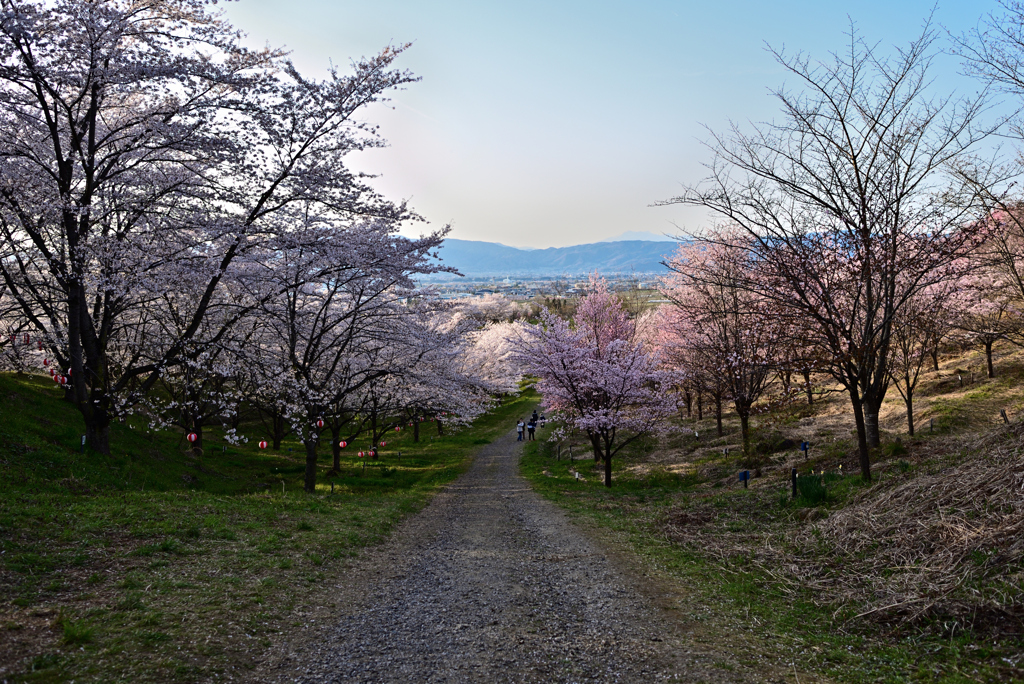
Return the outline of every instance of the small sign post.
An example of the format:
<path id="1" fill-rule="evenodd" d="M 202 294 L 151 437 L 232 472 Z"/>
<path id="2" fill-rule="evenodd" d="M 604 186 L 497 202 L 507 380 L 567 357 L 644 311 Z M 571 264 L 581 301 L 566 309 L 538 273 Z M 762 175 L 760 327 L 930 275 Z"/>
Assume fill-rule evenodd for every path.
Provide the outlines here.
<path id="1" fill-rule="evenodd" d="M 805 453 L 805 460 L 809 459 L 809 449 L 810 447 L 809 442 L 805 441 L 801 443 L 800 449 Z"/>
<path id="2" fill-rule="evenodd" d="M 745 489 L 748 489 L 748 483 L 750 479 L 750 470 L 739 471 L 739 480 L 742 481 Z"/>

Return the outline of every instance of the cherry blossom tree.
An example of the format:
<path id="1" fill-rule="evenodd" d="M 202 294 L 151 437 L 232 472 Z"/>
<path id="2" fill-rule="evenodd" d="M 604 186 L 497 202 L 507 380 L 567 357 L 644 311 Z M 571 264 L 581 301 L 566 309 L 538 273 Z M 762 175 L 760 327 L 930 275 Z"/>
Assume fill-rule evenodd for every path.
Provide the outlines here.
<path id="1" fill-rule="evenodd" d="M 988 378 L 996 377 L 993 360 L 993 345 L 1000 340 L 1018 341 L 1024 324 L 1021 299 L 1015 289 L 1002 273 L 986 268 L 982 265 L 963 276 L 957 283 L 960 306 L 948 317 L 953 320 L 960 337 L 970 345 L 981 345 L 985 353 Z"/>
<path id="2" fill-rule="evenodd" d="M 608 291 L 605 281 L 592 276 L 589 294 L 581 300 L 571 324 L 547 310 L 543 311 L 540 324 L 527 327 L 517 343 L 514 359 L 526 373 L 539 378 L 538 386 L 547 408 L 558 415 L 568 430 L 578 430 L 587 435 L 597 459 L 604 460 L 604 484 L 611 487 L 611 459 L 625 446 L 642 436 L 661 429 L 665 418 L 675 413 L 677 406 L 671 391 L 671 375 L 660 369 L 657 357 L 645 349 L 637 335 L 635 322 L 629 319 L 618 298 Z"/>
<path id="3" fill-rule="evenodd" d="M 689 351 L 688 358 L 697 361 L 702 371 L 713 378 L 712 384 L 721 386 L 740 418 L 744 451 L 749 454 L 750 440 L 749 422 L 753 406 L 766 392 L 774 374 L 779 336 L 769 305 L 745 286 L 751 277 L 751 266 L 747 261 L 749 254 L 738 235 L 721 233 L 712 236 L 712 242 L 683 244 L 666 263 L 673 273 L 664 279 L 662 292 L 677 310 L 666 322 L 675 328 L 676 336 Z"/>
<path id="4" fill-rule="evenodd" d="M 959 283 L 947 281 L 919 291 L 900 309 L 895 318 L 892 334 L 892 344 L 889 371 L 891 379 L 905 403 L 909 436 L 913 436 L 915 432 L 913 402 L 916 389 L 936 336 L 937 322 L 955 316 L 959 287 Z"/>
<path id="5" fill-rule="evenodd" d="M 365 215 L 400 221 L 409 212 L 380 198 L 343 163 L 347 153 L 380 143 L 371 126 L 356 119 L 356 112 L 413 78 L 389 67 L 402 49 L 390 49 L 354 65 L 350 76 L 335 72 L 322 82 L 305 79 L 278 53 L 270 50 L 251 52 L 239 46 L 239 34 L 203 0 L 161 0 L 142 4 L 121 0 L 6 3 L 0 22 L 0 237 L 10 258 L 0 259 L 0 277 L 20 306 L 19 318 L 48 343 L 48 352 L 73 371 L 73 398 L 83 416 L 90 445 L 107 453 L 109 420 L 125 413 L 172 367 L 185 361 L 191 350 L 218 339 L 243 312 L 219 318 L 226 327 L 199 341 L 207 313 L 229 299 L 218 297 L 242 260 L 267 258 L 266 240 L 287 227 L 284 215 L 313 206 L 342 220 Z M 135 338 L 150 329 L 147 308 L 158 298 L 176 294 L 187 324 L 177 339 Z"/>
<path id="6" fill-rule="evenodd" d="M 748 236 L 751 262 L 758 268 L 743 286 L 772 303 L 777 315 L 812 340 L 828 364 L 825 369 L 849 394 L 857 429 L 861 474 L 870 480 L 870 450 L 879 445 L 878 412 L 888 387 L 892 329 L 899 310 L 919 291 L 950 275 L 941 267 L 968 253 L 977 245 L 981 204 L 978 188 L 953 170 L 992 129 L 978 126 L 984 101 L 929 97 L 928 87 L 935 34 L 929 25 L 918 39 L 889 60 L 852 32 L 848 50 L 827 63 L 816 63 L 806 56 L 775 53 L 778 64 L 802 87 L 798 90 L 780 89 L 775 94 L 782 107 L 782 119 L 745 132 L 735 125 L 728 135 L 714 135 L 709 146 L 714 155 L 708 179 L 667 202 L 704 207 Z M 697 241 L 715 242 L 696 234 Z"/>
<path id="7" fill-rule="evenodd" d="M 458 311 L 461 315 L 473 318 L 482 324 L 489 323 L 512 322 L 528 318 L 534 312 L 529 304 L 513 300 L 500 294 L 487 294 L 480 297 L 470 298 L 460 301 L 457 306 Z"/>
<path id="8" fill-rule="evenodd" d="M 527 324 L 519 320 L 514 322 L 503 322 L 489 323 L 482 327 L 467 333 L 467 343 L 461 358 L 465 374 L 476 378 L 486 387 L 489 394 L 498 395 L 510 395 L 518 392 L 523 373 L 515 358 L 515 342 L 522 337 Z"/>
<path id="9" fill-rule="evenodd" d="M 416 293 L 412 275 L 438 272 L 442 268 L 428 258 L 443 239 L 444 230 L 413 240 L 397 235 L 398 225 L 382 219 L 342 225 L 308 215 L 273 240 L 272 257 L 261 264 L 251 264 L 247 273 L 238 277 L 248 299 L 258 303 L 259 336 L 267 350 L 265 383 L 273 388 L 269 392 L 285 405 L 293 433 L 303 442 L 306 454 L 305 490 L 313 492 L 316 484 L 317 450 L 322 430 L 331 414 L 354 413 L 364 402 L 351 403 L 366 386 L 385 379 L 415 340 L 419 329 L 410 323 L 411 311 L 405 302 Z"/>

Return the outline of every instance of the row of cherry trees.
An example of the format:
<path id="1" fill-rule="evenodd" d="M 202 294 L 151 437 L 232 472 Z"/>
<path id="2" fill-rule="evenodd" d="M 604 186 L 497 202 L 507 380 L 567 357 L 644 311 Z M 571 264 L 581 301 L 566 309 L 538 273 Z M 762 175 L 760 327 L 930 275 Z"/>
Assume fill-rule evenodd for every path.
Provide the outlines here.
<path id="1" fill-rule="evenodd" d="M 67 385 L 67 397 L 82 413 L 90 446 L 109 454 L 109 424 L 136 411 L 196 433 L 201 446 L 204 425 L 227 420 L 230 435 L 237 435 L 239 404 L 257 409 L 275 446 L 290 431 L 304 443 L 307 455 L 306 488 L 314 486 L 317 444 L 328 430 L 334 445 L 370 425 L 375 443 L 386 425 L 425 416 L 470 417 L 510 383 L 494 353 L 474 350 L 494 340 L 479 320 L 455 316 L 417 291 L 413 278 L 441 270 L 434 259 L 445 229 L 412 240 L 398 235 L 400 226 L 420 220 L 407 206 L 382 198 L 345 165 L 347 154 L 384 144 L 362 112 L 416 78 L 393 65 L 405 47 L 390 48 L 319 80 L 304 77 L 280 51 L 245 49 L 240 34 L 203 0 L 63 0 L 44 2 L 2 0 L 0 19 L 0 321 L 6 333 L 0 341 L 0 364 L 51 371 Z"/>
<path id="2" fill-rule="evenodd" d="M 792 378 L 802 374 L 809 401 L 811 373 L 825 374 L 848 394 L 856 425 L 862 476 L 870 480 L 870 450 L 879 445 L 878 412 L 889 388 L 894 385 L 906 403 L 908 426 L 913 435 L 913 394 L 929 359 L 936 370 L 940 343 L 957 338 L 984 346 L 992 376 L 992 344 L 1001 339 L 1019 340 L 1024 291 L 1021 287 L 1021 212 L 1009 193 L 1020 166 L 980 158 L 979 144 L 1002 129 L 1005 122 L 982 123 L 986 94 L 962 99 L 934 97 L 929 71 L 935 55 L 936 33 L 927 26 L 920 38 L 888 60 L 852 32 L 848 49 L 826 64 L 777 52 L 774 57 L 800 87 L 775 91 L 783 111 L 780 120 L 746 131 L 737 126 L 725 134 L 711 134 L 709 177 L 666 203 L 698 206 L 717 219 L 718 228 L 694 234 L 667 263 L 673 273 L 664 284 L 673 305 L 664 313 L 660 343 L 666 363 L 684 374 L 684 386 L 720 400 L 727 398 L 740 416 L 745 446 L 749 445 L 748 416 L 755 401 L 763 408 L 794 393 Z M 971 70 L 996 84 L 1020 62 L 1024 6 L 1011 2 L 1002 16 L 989 18 L 989 28 L 957 43 Z M 765 394 L 772 378 L 780 378 L 783 390 L 770 399 Z"/>
<path id="3" fill-rule="evenodd" d="M 596 281 L 571 322 L 546 313 L 521 344 L 522 363 L 538 377 L 548 406 L 561 412 L 567 426 L 583 431 L 605 462 L 608 484 L 613 446 L 664 426 L 673 404 L 703 413 L 703 398 L 713 399 L 720 434 L 723 404 L 730 404 L 739 417 L 745 449 L 749 449 L 751 412 L 794 399 L 802 392 L 813 402 L 812 377 L 825 375 L 848 395 L 856 424 L 861 474 L 870 480 L 870 451 L 880 444 L 878 413 L 889 389 L 894 385 L 906 403 L 908 426 L 913 434 L 914 392 L 929 359 L 937 371 L 940 344 L 956 339 L 984 346 L 992 376 L 992 345 L 1001 338 L 1024 343 L 1024 211 L 1011 194 L 1024 162 L 980 157 L 980 144 L 1000 132 L 1022 135 L 1015 121 L 984 122 L 988 92 L 967 98 L 936 97 L 930 74 L 938 35 L 928 24 L 920 37 L 888 59 L 852 31 L 848 49 L 819 64 L 804 55 L 773 55 L 795 84 L 775 91 L 782 113 L 776 122 L 711 134 L 709 177 L 664 203 L 697 206 L 713 217 L 714 227 L 686 236 L 678 252 L 666 262 L 672 273 L 662 284 L 669 302 L 650 323 L 628 315 Z M 975 33 L 954 42 L 969 71 L 1014 96 L 1024 95 L 1024 3 L 1008 2 Z"/>

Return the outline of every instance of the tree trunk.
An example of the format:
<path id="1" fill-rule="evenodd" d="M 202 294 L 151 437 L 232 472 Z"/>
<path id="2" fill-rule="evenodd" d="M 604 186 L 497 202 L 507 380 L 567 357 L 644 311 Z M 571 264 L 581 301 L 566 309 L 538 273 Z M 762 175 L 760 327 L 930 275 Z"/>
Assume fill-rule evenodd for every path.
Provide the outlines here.
<path id="1" fill-rule="evenodd" d="M 76 277 L 70 278 L 68 297 L 68 332 L 69 369 L 71 376 L 74 402 L 85 422 L 87 443 L 94 449 L 105 455 L 110 456 L 109 433 L 110 418 L 103 403 L 92 393 L 84 382 L 84 373 L 83 324 L 91 324 L 87 304 L 80 274 L 76 273 Z M 73 270 L 78 271 L 78 242 L 75 217 L 70 211 L 64 210 L 62 219 L 67 234 L 69 259 Z"/>
<path id="2" fill-rule="evenodd" d="M 284 436 L 284 426 L 285 420 L 283 416 L 275 411 L 272 415 L 272 425 L 273 433 L 272 437 L 273 443 L 273 449 L 276 451 L 280 451 L 282 441 Z"/>
<path id="3" fill-rule="evenodd" d="M 914 437 L 913 401 L 913 391 L 908 387 L 907 393 L 905 398 L 908 426 L 908 432 L 909 436 Z"/>
<path id="4" fill-rule="evenodd" d="M 741 422 L 741 432 L 744 454 L 749 456 L 750 452 L 749 435 L 749 413 L 745 411 L 739 413 Z"/>
<path id="5" fill-rule="evenodd" d="M 783 394 L 788 396 L 790 392 L 791 386 L 792 372 L 788 370 L 786 371 L 778 372 L 778 376 L 783 386 Z"/>
<path id="6" fill-rule="evenodd" d="M 316 441 L 310 436 L 304 443 L 306 451 L 305 480 L 304 478 L 304 492 L 311 493 L 315 492 L 317 458 L 316 445 Z"/>
<path id="7" fill-rule="evenodd" d="M 605 486 L 609 488 L 611 487 L 611 456 L 605 456 L 604 459 L 605 463 L 604 482 Z"/>
<path id="8" fill-rule="evenodd" d="M 803 371 L 802 374 L 804 379 L 806 392 L 809 406 L 814 404 L 813 393 L 809 371 Z"/>
<path id="9" fill-rule="evenodd" d="M 332 440 L 332 456 L 333 460 L 332 469 L 335 473 L 340 473 L 340 456 L 341 452 L 340 441 L 341 428 L 332 426 L 331 428 Z"/>
<path id="10" fill-rule="evenodd" d="M 866 401 L 863 408 L 864 412 L 864 420 L 867 442 L 870 448 L 877 448 L 880 444 L 880 438 L 878 413 L 877 409 L 873 409 Z"/>
<path id="11" fill-rule="evenodd" d="M 692 394 L 688 391 L 684 393 L 684 398 L 686 406 L 686 412 L 687 418 L 692 417 Z"/>
<path id="12" fill-rule="evenodd" d="M 716 393 L 715 398 L 716 421 L 717 429 L 717 435 L 721 438 L 724 434 L 722 419 L 722 404 L 721 393 Z"/>
<path id="13" fill-rule="evenodd" d="M 442 420 L 438 418 L 436 421 L 437 426 L 438 436 L 440 437 L 444 436 L 443 425 Z"/>
<path id="14" fill-rule="evenodd" d="M 934 372 L 939 372 L 938 352 L 937 347 L 933 347 L 930 352 L 930 355 L 932 359 Z"/>
<path id="15" fill-rule="evenodd" d="M 591 439 L 594 455 L 594 462 L 596 465 L 599 461 L 601 456 L 600 436 L 592 436 Z"/>
<path id="16" fill-rule="evenodd" d="M 884 398 L 884 393 L 880 397 L 872 397 L 861 395 L 861 401 L 867 440 L 868 448 L 876 448 L 880 446 L 880 439 L 879 414 L 881 404 Z"/>
<path id="17" fill-rule="evenodd" d="M 109 456 L 110 452 L 109 437 L 109 417 L 106 417 L 105 423 L 101 421 L 91 422 L 86 422 L 86 442 L 89 447 L 105 455 Z"/>
<path id="18" fill-rule="evenodd" d="M 87 400 L 84 406 L 80 402 L 78 406 L 82 414 L 86 427 L 87 443 L 94 449 L 107 456 L 110 455 L 109 428 L 111 420 L 109 413 L 97 397 L 92 400 Z"/>
<path id="19" fill-rule="evenodd" d="M 994 378 L 994 368 L 992 354 L 992 348 L 995 340 L 985 340 L 985 349 L 987 366 L 988 378 Z"/>
<path id="20" fill-rule="evenodd" d="M 414 417 L 413 422 L 413 433 L 414 443 L 418 443 L 420 438 L 420 421 L 418 417 Z"/>
<path id="21" fill-rule="evenodd" d="M 871 482 L 870 461 L 870 451 L 868 445 L 866 426 L 862 403 L 857 393 L 856 389 L 851 389 L 850 394 L 853 407 L 858 439 L 858 452 L 862 478 L 867 482 Z"/>
<path id="22" fill-rule="evenodd" d="M 698 420 L 703 420 L 703 394 L 698 391 L 697 398 L 697 402 Z"/>

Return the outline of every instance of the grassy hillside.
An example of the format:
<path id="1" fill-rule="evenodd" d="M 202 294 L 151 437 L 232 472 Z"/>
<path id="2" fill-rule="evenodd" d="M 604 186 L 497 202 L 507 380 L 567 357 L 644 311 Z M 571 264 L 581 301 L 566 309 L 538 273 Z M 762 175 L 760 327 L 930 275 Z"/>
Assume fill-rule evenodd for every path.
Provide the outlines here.
<path id="1" fill-rule="evenodd" d="M 803 402 L 758 420 L 755 458 L 742 458 L 737 420 L 728 420 L 724 437 L 716 436 L 713 419 L 684 421 L 700 436 L 676 434 L 636 445 L 614 464 L 613 489 L 605 489 L 588 453 L 577 446 L 575 463 L 559 460 L 554 443 L 529 444 L 523 470 L 542 492 L 634 548 L 652 574 L 666 582 L 681 617 L 696 634 L 748 653 L 751 668 L 765 656 L 792 667 L 794 681 L 806 681 L 816 672 L 836 681 L 935 682 L 1024 681 L 1024 379 L 1024 356 L 1010 345 L 998 350 L 995 379 L 983 378 L 983 357 L 973 353 L 949 357 L 923 380 L 915 413 L 919 431 L 913 439 L 906 434 L 904 404 L 892 389 L 881 416 L 885 442 L 873 458 L 874 482 L 866 485 L 859 476 L 853 421 L 843 394 L 824 392 L 813 407 Z M 759 464 L 748 490 L 739 482 L 738 471 Z M 790 472 L 795 466 L 800 474 L 797 498 L 791 495 Z M 801 440 L 811 442 L 809 458 L 795 448 Z M 999 410 L 1005 410 L 1012 423 L 1005 426 Z"/>
<path id="2" fill-rule="evenodd" d="M 364 579 L 345 575 L 346 560 L 364 546 L 380 541 L 404 516 L 419 509 L 439 487 L 459 474 L 474 450 L 510 428 L 536 399 L 530 392 L 510 400 L 459 434 L 414 442 L 406 430 L 390 439 L 380 461 L 364 469 L 354 453 L 369 444 L 355 443 L 346 450 L 341 474 L 328 481 L 329 453 L 324 456 L 317 494 L 302 493 L 303 455 L 299 445 L 285 441 L 280 454 L 257 449 L 254 440 L 244 447 L 227 446 L 218 433 L 208 434 L 205 456 L 193 459 L 180 432 L 148 432 L 143 422 L 113 425 L 110 458 L 80 447 L 81 419 L 47 379 L 0 374 L 0 596 L 0 679 L 13 682 L 116 681 L 195 681 L 221 677 L 253 666 L 260 653 L 301 617 L 305 606 L 330 602 L 332 586 Z"/>

